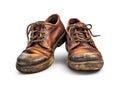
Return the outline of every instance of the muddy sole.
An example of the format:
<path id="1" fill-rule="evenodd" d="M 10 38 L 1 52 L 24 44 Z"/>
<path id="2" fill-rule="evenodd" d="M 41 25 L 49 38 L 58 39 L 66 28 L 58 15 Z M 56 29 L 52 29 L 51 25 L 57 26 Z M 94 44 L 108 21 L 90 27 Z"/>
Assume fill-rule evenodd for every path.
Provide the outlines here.
<path id="1" fill-rule="evenodd" d="M 34 73 L 39 72 L 46 69 L 51 66 L 54 61 L 54 57 L 52 55 L 50 59 L 45 61 L 45 62 L 35 65 L 31 66 L 21 66 L 18 64 L 16 64 L 16 66 L 17 70 L 18 70 L 23 73 Z"/>
<path id="2" fill-rule="evenodd" d="M 94 70 L 95 71 L 100 70 L 103 66 L 104 63 L 103 60 L 93 61 L 89 61 L 79 62 L 75 62 L 68 60 L 67 63 L 70 68 L 74 70 L 78 70 L 79 72 L 79 70 L 84 71 L 90 71 Z"/>

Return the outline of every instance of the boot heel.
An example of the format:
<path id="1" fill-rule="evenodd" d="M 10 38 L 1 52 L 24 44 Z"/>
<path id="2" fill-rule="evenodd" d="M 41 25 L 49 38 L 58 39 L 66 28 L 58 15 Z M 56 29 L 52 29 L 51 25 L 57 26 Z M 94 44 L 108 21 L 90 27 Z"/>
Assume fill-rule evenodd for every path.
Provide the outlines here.
<path id="1" fill-rule="evenodd" d="M 65 37 L 66 33 L 63 33 L 60 39 L 59 40 L 58 45 L 57 43 L 57 47 L 60 47 L 66 40 L 66 35 Z"/>

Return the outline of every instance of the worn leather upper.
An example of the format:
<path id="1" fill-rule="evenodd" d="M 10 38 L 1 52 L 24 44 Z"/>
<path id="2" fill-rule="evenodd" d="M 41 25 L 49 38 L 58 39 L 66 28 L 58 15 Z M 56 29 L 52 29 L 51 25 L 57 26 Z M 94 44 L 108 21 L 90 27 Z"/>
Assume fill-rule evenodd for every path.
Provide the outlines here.
<path id="1" fill-rule="evenodd" d="M 44 21 L 40 21 L 30 24 L 27 29 L 28 43 L 27 47 L 26 48 L 20 55 L 17 60 L 17 64 L 21 65 L 22 66 L 34 65 L 35 64 L 41 63 L 47 60 L 52 56 L 53 56 L 54 51 L 58 44 L 58 39 L 64 34 L 65 30 L 63 25 L 60 19 L 59 15 L 55 14 L 53 14 Z"/>
<path id="2" fill-rule="evenodd" d="M 68 52 L 69 52 L 68 57 L 71 61 L 77 61 L 75 62 L 84 61 L 97 60 L 102 59 L 101 53 L 100 53 L 95 45 L 95 44 L 92 38 L 91 37 L 92 34 L 90 30 L 91 28 L 90 29 L 86 26 L 89 26 L 85 24 L 78 20 L 78 19 L 73 18 L 69 20 L 67 29 L 66 30 L 67 34 L 66 35 L 67 39 L 66 44 L 66 48 Z"/>

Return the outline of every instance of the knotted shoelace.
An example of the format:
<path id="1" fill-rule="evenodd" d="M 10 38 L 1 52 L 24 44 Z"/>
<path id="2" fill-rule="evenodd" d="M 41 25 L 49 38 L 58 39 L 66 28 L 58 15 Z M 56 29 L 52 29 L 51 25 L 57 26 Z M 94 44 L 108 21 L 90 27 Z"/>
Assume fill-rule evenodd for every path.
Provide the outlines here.
<path id="1" fill-rule="evenodd" d="M 75 25 L 71 25 L 68 27 L 69 31 L 69 36 L 71 36 L 72 40 L 76 42 L 92 42 L 90 37 L 87 37 L 87 33 L 89 35 L 88 33 L 90 33 L 91 36 L 96 37 L 101 35 L 93 35 L 91 31 L 92 27 L 92 25 L 90 24 L 85 25 L 84 23 L 79 24 L 81 25 L 73 24 Z"/>
<path id="2" fill-rule="evenodd" d="M 46 34 L 45 32 L 46 28 L 44 22 L 39 22 L 39 24 L 35 23 L 33 23 L 29 25 L 28 26 L 26 32 L 28 41 L 28 45 L 31 45 L 33 43 L 37 43 L 42 44 L 44 41 Z"/>

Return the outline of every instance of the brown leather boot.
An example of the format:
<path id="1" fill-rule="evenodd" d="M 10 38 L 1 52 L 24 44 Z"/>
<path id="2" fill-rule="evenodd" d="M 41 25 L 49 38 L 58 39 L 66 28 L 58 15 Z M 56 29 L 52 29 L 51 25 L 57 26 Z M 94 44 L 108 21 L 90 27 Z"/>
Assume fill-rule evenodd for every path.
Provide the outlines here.
<path id="1" fill-rule="evenodd" d="M 88 24 L 87 25 L 81 22 L 77 19 L 75 18 L 73 18 L 69 20 L 67 29 L 66 30 L 67 34 L 66 35 L 67 39 L 66 44 L 66 48 L 69 54 L 68 57 L 68 66 L 74 70 L 100 70 L 103 66 L 103 61 L 101 53 L 99 51 L 95 45 L 95 44 L 92 38 L 91 39 L 91 34 L 94 37 L 98 36 L 96 35 L 97 36 L 93 35 L 92 34 L 90 30 L 92 27 L 92 25 Z M 88 28 L 89 27 L 91 28 Z"/>
<path id="2" fill-rule="evenodd" d="M 60 19 L 59 15 L 55 14 L 53 15 L 52 15 L 45 21 L 40 21 L 30 24 L 27 29 L 28 44 L 26 48 L 20 55 L 17 59 L 16 67 L 20 72 L 27 73 L 32 73 L 41 71 L 47 68 L 53 63 L 54 59 L 54 52 L 56 48 L 57 47 L 58 47 L 64 43 L 65 39 L 65 29 Z"/>

